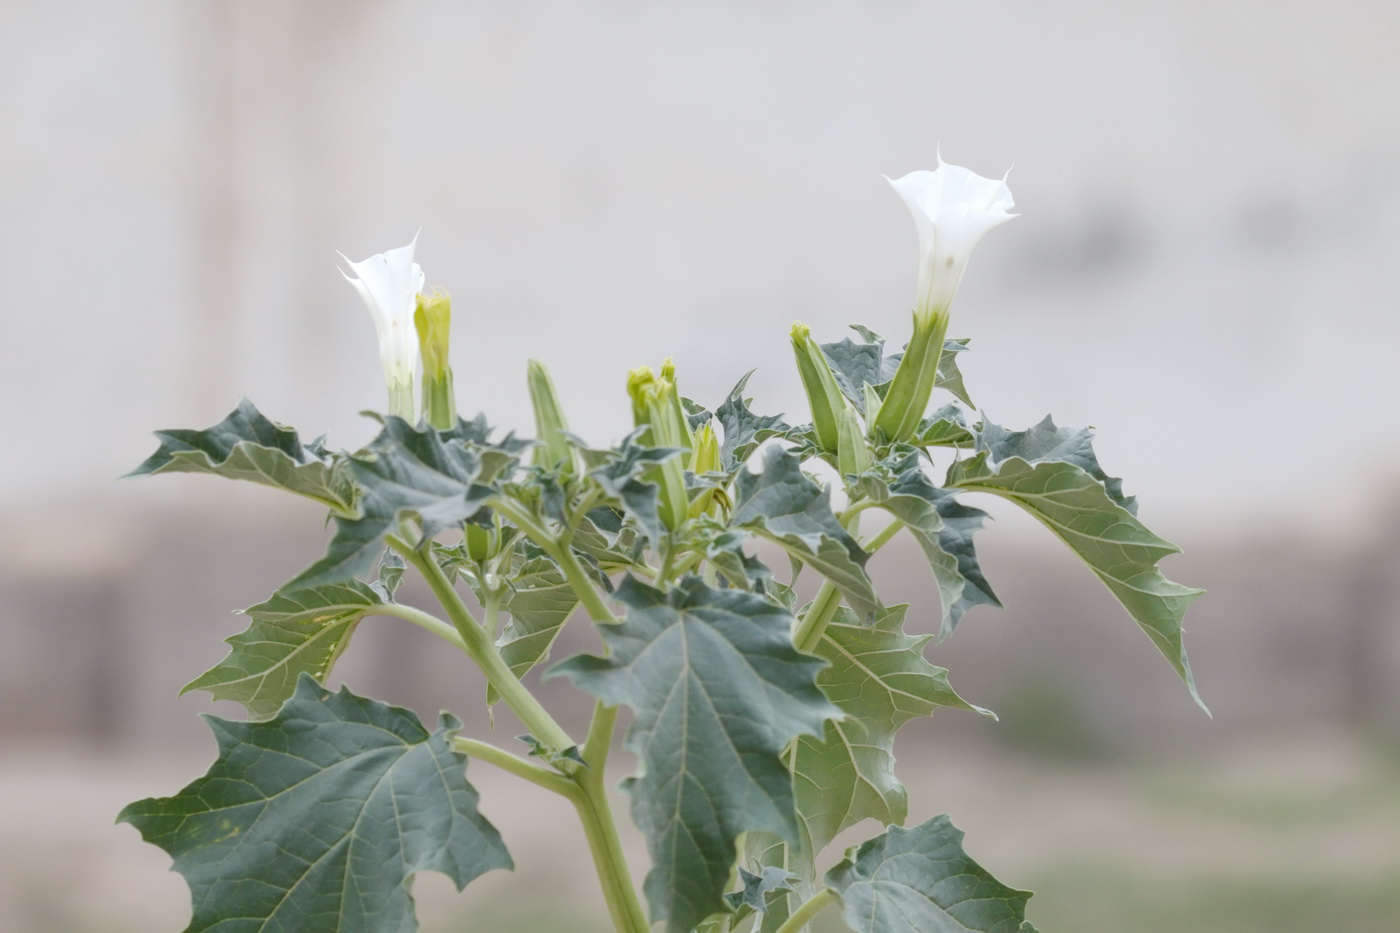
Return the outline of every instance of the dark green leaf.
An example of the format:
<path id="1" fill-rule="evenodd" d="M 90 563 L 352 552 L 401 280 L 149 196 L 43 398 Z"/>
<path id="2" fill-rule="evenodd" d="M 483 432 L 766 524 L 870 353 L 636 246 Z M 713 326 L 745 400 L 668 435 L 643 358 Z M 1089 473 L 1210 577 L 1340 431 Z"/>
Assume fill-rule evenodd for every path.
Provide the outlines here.
<path id="1" fill-rule="evenodd" d="M 356 580 L 307 589 L 280 591 L 265 602 L 245 610 L 252 622 L 247 630 L 226 640 L 232 650 L 219 664 L 182 688 L 182 693 L 197 689 L 208 691 L 216 698 L 244 703 L 251 719 L 271 718 L 296 689 L 301 673 L 323 682 L 360 619 L 385 603 L 385 593 Z"/>
<path id="2" fill-rule="evenodd" d="M 383 546 L 386 535 L 397 531 L 400 520 L 412 515 L 420 519 L 425 540 L 474 516 L 491 494 L 491 488 L 478 482 L 482 475 L 482 452 L 468 442 L 425 425 L 420 431 L 398 417 L 388 417 L 380 435 L 363 451 L 348 461 L 362 491 L 360 519 L 336 518 L 336 532 L 325 556 L 288 584 L 302 589 L 350 579 L 368 573 Z"/>
<path id="3" fill-rule="evenodd" d="M 796 880 L 796 876 L 781 868 L 774 866 L 763 867 L 761 874 L 753 874 L 742 868 L 739 869 L 739 879 L 742 886 L 741 890 L 724 895 L 730 909 L 740 913 L 736 921 L 748 913 L 765 911 L 768 902 L 775 893 L 793 891 L 792 882 Z"/>
<path id="4" fill-rule="evenodd" d="M 634 820 L 648 841 L 654 866 L 644 886 L 656 921 L 665 921 L 670 933 L 689 931 L 708 915 L 727 909 L 723 898 L 740 833 L 758 829 L 792 841 L 797 837 L 791 777 L 781 758 L 783 748 L 799 735 L 820 733 L 825 718 L 840 715 L 815 686 L 815 675 L 824 663 L 796 652 L 790 642 L 792 615 L 758 596 L 741 591 L 710 589 L 693 576 L 666 593 L 627 577 L 615 596 L 628 609 L 623 623 L 600 629 L 611 654 L 606 658 L 578 656 L 562 662 L 550 674 L 563 674 L 608 705 L 627 704 L 636 716 L 625 745 L 641 759 L 640 773 L 627 781 Z"/>
<path id="5" fill-rule="evenodd" d="M 797 804 L 813 853 L 825 847 L 838 833 L 868 817 L 886 824 L 902 824 L 907 815 L 907 792 L 895 776 L 893 747 L 896 731 L 911 720 L 929 715 L 935 708 L 946 707 L 988 713 L 963 701 L 948 684 L 946 670 L 927 663 L 922 650 L 932 636 L 912 637 L 901 631 L 906 606 L 888 608 L 871 628 L 862 626 L 848 609 L 839 610 L 814 652 L 831 664 L 817 675 L 818 684 L 829 699 L 847 715 L 846 719 L 827 723 L 822 737 L 804 736 L 797 741 L 793 767 Z"/>
<path id="6" fill-rule="evenodd" d="M 737 504 L 732 519 L 734 526 L 749 528 L 780 545 L 792 556 L 810 565 L 837 586 L 851 607 L 864 617 L 873 618 L 881 606 L 863 567 L 869 556 L 844 529 L 831 510 L 829 491 L 802 472 L 798 457 L 776 445 L 771 445 L 764 450 L 762 471 L 756 474 L 746 469 L 739 472 L 737 479 Z"/>
<path id="7" fill-rule="evenodd" d="M 981 528 L 986 513 L 960 504 L 951 491 L 938 487 L 924 474 L 920 455 L 911 452 L 896 461 L 879 464 L 880 473 L 867 474 L 858 480 L 855 487 L 859 493 L 877 503 L 906 525 L 920 545 L 934 573 L 939 587 L 942 613 L 939 631 L 940 640 L 951 634 L 964 614 L 975 605 L 1001 605 L 981 571 L 972 540 L 974 532 Z"/>
<path id="8" fill-rule="evenodd" d="M 789 428 L 780 416 L 760 416 L 751 411 L 742 393 L 752 374 L 751 370 L 736 384 L 723 404 L 714 412 L 723 430 L 723 441 L 721 449 L 721 459 L 725 469 L 732 471 L 750 455 L 764 440 L 784 433 Z"/>
<path id="9" fill-rule="evenodd" d="M 839 342 L 820 345 L 831 365 L 839 388 L 864 413 L 865 404 L 864 385 L 876 387 L 879 395 L 883 397 L 902 357 L 902 353 L 884 356 L 884 339 L 867 328 L 852 324 L 865 342 L 861 344 L 846 338 Z M 970 407 L 975 407 L 968 395 L 957 362 L 957 355 L 966 350 L 970 340 L 965 339 L 945 339 L 934 384 L 948 391 Z"/>
<path id="10" fill-rule="evenodd" d="M 967 855 L 962 848 L 963 833 L 953 826 L 947 816 L 940 816 L 910 829 L 895 827 L 856 848 L 825 876 L 825 884 L 842 898 L 844 922 L 856 933 L 1035 933 L 1035 928 L 1025 920 L 1025 905 L 1032 894 L 1003 886 Z"/>
<path id="11" fill-rule="evenodd" d="M 1180 550 L 1149 531 L 1102 482 L 1071 459 L 1028 461 L 1019 455 L 997 460 L 994 451 L 986 448 L 971 459 L 953 464 L 949 472 L 949 485 L 999 495 L 1022 507 L 1066 543 L 1111 591 L 1182 677 L 1196 702 L 1201 705 L 1184 648 L 1181 623 L 1188 606 L 1204 591 L 1183 586 L 1167 579 L 1156 566 L 1161 559 Z M 1082 456 L 1083 447 L 1071 446 L 1067 456 Z"/>
<path id="12" fill-rule="evenodd" d="M 155 432 L 161 446 L 129 476 L 175 472 L 205 473 L 254 482 L 306 496 L 346 515 L 354 514 L 355 490 L 344 462 L 327 454 L 319 443 L 302 445 L 296 431 L 265 418 L 248 399 L 243 399 L 223 421 L 206 430 L 172 430 Z"/>
<path id="13" fill-rule="evenodd" d="M 640 432 L 635 432 L 626 438 L 617 450 L 606 452 L 602 465 L 588 473 L 606 494 L 618 502 L 622 511 L 636 523 L 638 529 L 648 540 L 655 542 L 661 539 L 664 531 L 659 514 L 659 485 L 642 477 L 663 462 L 681 454 L 680 448 L 648 447 L 636 443 Z"/>
<path id="14" fill-rule="evenodd" d="M 512 867 L 497 831 L 477 811 L 478 796 L 463 774 L 465 758 L 450 749 L 450 739 L 461 724 L 446 714 L 431 735 L 412 712 L 342 692 L 331 695 L 305 676 L 276 719 L 266 723 L 240 723 L 207 717 L 218 741 L 219 757 L 207 774 L 173 797 L 148 799 L 129 805 L 117 819 L 133 824 L 147 841 L 167 851 L 193 891 L 193 917 L 186 933 L 310 933 L 411 933 L 417 929 L 408 883 L 414 873 L 431 870 L 444 873 L 460 888 L 487 870 Z"/>

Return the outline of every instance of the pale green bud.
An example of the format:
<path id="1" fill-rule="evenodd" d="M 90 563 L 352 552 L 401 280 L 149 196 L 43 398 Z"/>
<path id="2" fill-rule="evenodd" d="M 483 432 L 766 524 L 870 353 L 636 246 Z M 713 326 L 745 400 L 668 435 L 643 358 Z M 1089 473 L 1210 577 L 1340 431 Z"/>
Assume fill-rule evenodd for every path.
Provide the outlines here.
<path id="1" fill-rule="evenodd" d="M 708 422 L 693 435 L 695 444 L 691 457 L 691 472 L 697 475 L 721 471 L 722 466 L 720 443 L 712 424 Z M 691 503 L 689 512 L 692 517 L 698 517 L 703 514 L 717 512 L 721 505 L 727 503 L 723 492 L 717 488 L 711 487 L 702 490 Z"/>
<path id="2" fill-rule="evenodd" d="M 423 415 L 433 427 L 442 430 L 453 428 L 457 422 L 453 376 L 449 361 L 451 305 L 450 297 L 445 290 L 436 287 L 432 294 L 417 294 L 414 320 L 423 366 L 422 385 Z"/>
<path id="3" fill-rule="evenodd" d="M 809 402 L 815 432 L 820 446 L 829 453 L 838 449 L 837 416 L 847 403 L 836 383 L 825 354 L 812 338 L 808 326 L 795 321 L 790 334 L 799 373 Z"/>
<path id="4" fill-rule="evenodd" d="M 533 359 L 528 362 L 527 381 L 535 419 L 537 438 L 541 444 L 534 449 L 533 461 L 536 466 L 551 468 L 558 466 L 563 462 L 566 472 L 574 465 L 572 446 L 565 435 L 568 430 L 568 425 L 549 375 L 542 363 Z"/>
<path id="5" fill-rule="evenodd" d="M 677 407 L 672 401 L 676 396 L 675 385 L 671 380 L 657 377 L 648 366 L 630 371 L 627 385 L 636 426 L 645 429 L 640 441 L 651 446 L 684 448 L 683 421 L 677 422 Z M 673 457 L 643 474 L 646 479 L 660 486 L 659 514 L 664 525 L 673 530 L 679 527 L 688 516 L 689 502 L 684 479 L 684 469 L 680 457 Z"/>
<path id="6" fill-rule="evenodd" d="M 868 470 L 872 462 L 872 456 L 861 424 L 857 413 L 853 406 L 846 405 L 838 415 L 838 433 L 839 437 L 838 460 L 838 470 L 843 475 L 860 474 Z"/>

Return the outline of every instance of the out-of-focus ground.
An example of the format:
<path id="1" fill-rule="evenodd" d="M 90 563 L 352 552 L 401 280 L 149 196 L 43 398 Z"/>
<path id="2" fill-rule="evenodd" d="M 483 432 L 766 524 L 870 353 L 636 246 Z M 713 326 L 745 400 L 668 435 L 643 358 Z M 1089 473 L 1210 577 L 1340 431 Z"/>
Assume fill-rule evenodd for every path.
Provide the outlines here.
<path id="1" fill-rule="evenodd" d="M 321 553 L 321 514 L 268 492 L 196 477 L 113 482 L 151 450 L 150 429 L 213 424 L 244 393 L 275 418 L 353 448 L 371 433 L 356 411 L 383 406 L 371 323 L 334 266 L 407 241 L 417 229 L 428 282 L 453 292 L 456 376 L 462 408 L 528 431 L 525 360 L 548 363 L 579 434 L 602 441 L 626 430 L 625 370 L 675 354 L 686 394 L 713 405 L 749 367 L 758 410 L 798 412 L 802 393 L 785 354 L 793 317 L 834 341 L 856 320 L 900 341 L 914 287 L 914 235 L 903 206 L 880 178 L 948 160 L 1009 178 L 1022 218 L 989 234 L 958 293 L 952 333 L 975 338 L 963 366 L 972 395 L 1001 424 L 1096 424 L 1101 461 L 1141 498 L 1146 524 L 1186 550 L 1165 563 L 1168 576 L 1210 590 L 1187 615 L 1187 642 L 1212 721 L 1195 708 L 1164 661 L 1084 569 L 1026 517 L 1001 507 L 978 547 L 1007 610 L 977 609 L 933 656 L 969 700 L 997 710 L 1002 721 L 943 713 L 904 732 L 899 750 L 916 817 L 950 811 L 974 856 L 1007 882 L 1037 889 L 1030 916 L 1045 932 L 1354 933 L 1400 930 L 1400 279 L 1400 6 L 1392 2 L 966 3 L 628 5 L 595 0 L 514 5 L 438 0 L 7 0 L 0 11 L 0 932 L 115 933 L 179 929 L 188 895 L 163 855 L 111 820 L 127 800 L 171 792 L 203 771 L 212 752 L 203 697 L 176 691 L 220 657 L 238 616 Z M 480 879 L 457 902 L 437 875 L 418 880 L 429 932 L 601 930 L 602 911 L 567 812 L 477 763 L 470 770 L 520 867 Z M 448 707 L 485 736 L 481 690 L 429 636 L 382 621 L 365 624 L 337 673 L 354 688 L 431 714 Z M 892 547 L 875 562 L 882 589 L 926 631 L 935 591 L 916 551 Z M 554 682 L 543 693 L 564 715 L 584 705 Z M 555 657 L 593 644 L 577 623 Z"/>

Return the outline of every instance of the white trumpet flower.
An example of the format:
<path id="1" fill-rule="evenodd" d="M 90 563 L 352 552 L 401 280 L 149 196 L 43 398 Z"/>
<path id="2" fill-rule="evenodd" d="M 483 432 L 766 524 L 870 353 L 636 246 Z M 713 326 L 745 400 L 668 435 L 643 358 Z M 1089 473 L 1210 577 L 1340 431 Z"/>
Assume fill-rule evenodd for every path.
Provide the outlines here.
<path id="1" fill-rule="evenodd" d="M 340 254 L 355 275 L 341 272 L 359 294 L 372 316 L 379 340 L 381 362 L 389 394 L 389 413 L 416 423 L 414 388 L 420 362 L 420 346 L 414 320 L 417 298 L 425 283 L 424 271 L 413 259 L 417 235 L 408 245 L 377 254 L 357 263 Z"/>
<path id="2" fill-rule="evenodd" d="M 1015 203 L 1005 180 L 986 179 L 963 167 L 943 163 L 940 156 L 937 170 L 912 172 L 898 179 L 887 179 L 909 208 L 917 230 L 920 244 L 919 280 L 916 319 L 947 313 L 974 247 L 988 231 L 1017 216 L 1008 212 Z"/>

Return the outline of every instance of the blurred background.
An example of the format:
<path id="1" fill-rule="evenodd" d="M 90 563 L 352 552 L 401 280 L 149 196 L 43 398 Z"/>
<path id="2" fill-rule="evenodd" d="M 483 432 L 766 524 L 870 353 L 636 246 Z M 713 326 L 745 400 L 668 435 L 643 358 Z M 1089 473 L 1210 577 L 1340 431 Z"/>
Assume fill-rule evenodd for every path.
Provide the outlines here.
<path id="1" fill-rule="evenodd" d="M 1140 496 L 1147 525 L 1184 548 L 1167 575 L 1210 591 L 1187 616 L 1188 645 L 1213 721 L 1200 714 L 1157 652 L 1088 572 L 1027 517 L 999 507 L 979 546 L 1007 610 L 977 609 L 933 656 L 967 699 L 1000 712 L 1001 722 L 945 712 L 903 731 L 899 751 L 916 818 L 949 811 L 976 858 L 1007 883 L 1037 889 L 1029 917 L 1048 931 L 1390 932 L 1400 927 L 1400 285 L 1400 6 L 1386 0 L 873 4 L 200 0 L 6 0 L 0 8 L 0 538 L 0 929 L 13 933 L 116 933 L 179 929 L 188 918 L 188 891 L 163 854 L 111 820 L 129 799 L 174 793 L 212 759 L 204 695 L 175 696 L 243 626 L 236 615 L 322 553 L 320 512 L 267 491 L 195 477 L 116 481 L 153 449 L 152 428 L 209 426 L 247 394 L 271 417 L 352 448 L 373 434 L 358 410 L 384 407 L 373 326 L 336 265 L 418 239 L 427 281 L 453 293 L 459 406 L 528 433 L 525 360 L 549 364 L 579 434 L 606 442 L 626 430 L 625 369 L 675 355 L 684 392 L 712 406 L 749 367 L 758 410 L 797 412 L 803 402 L 786 343 L 792 319 L 835 341 L 855 321 L 902 341 L 915 286 L 915 236 L 905 207 L 882 179 L 946 160 L 1009 179 L 1023 218 L 987 236 L 955 302 L 952 335 L 974 338 L 962 365 L 973 397 L 1000 424 L 1096 424 L 1101 462 Z M 425 931 L 603 930 L 605 914 L 567 809 L 477 763 L 470 773 L 520 865 L 455 894 L 440 875 L 418 881 Z M 482 690 L 427 636 L 382 622 L 365 625 L 338 672 L 355 689 L 432 713 L 448 707 L 487 736 Z M 875 571 L 928 627 L 938 598 L 917 551 L 889 547 Z M 568 717 L 569 687 L 545 690 Z M 555 656 L 592 645 L 582 629 Z M 515 726 L 498 710 L 495 733 L 506 742 Z"/>

